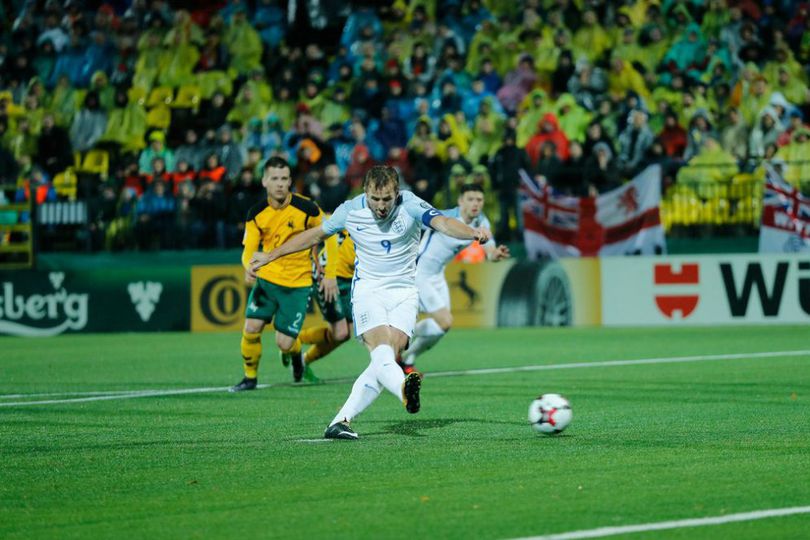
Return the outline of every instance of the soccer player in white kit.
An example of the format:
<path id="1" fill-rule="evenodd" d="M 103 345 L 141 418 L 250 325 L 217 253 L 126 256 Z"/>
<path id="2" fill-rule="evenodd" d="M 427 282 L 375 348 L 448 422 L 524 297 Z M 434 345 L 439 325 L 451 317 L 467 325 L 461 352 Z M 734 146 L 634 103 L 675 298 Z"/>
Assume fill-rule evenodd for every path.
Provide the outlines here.
<path id="1" fill-rule="evenodd" d="M 364 179 L 364 194 L 343 203 L 323 225 L 298 234 L 268 253 L 255 252 L 251 264 L 252 271 L 280 257 L 309 248 L 345 228 L 355 243 L 357 259 L 352 287 L 352 308 L 356 334 L 363 341 L 370 352 L 371 362 L 355 382 L 349 397 L 325 431 L 324 438 L 357 439 L 358 435 L 350 427 L 350 422 L 373 402 L 384 388 L 399 398 L 409 413 L 419 412 L 421 377 L 416 373 L 405 375 L 395 359 L 407 343 L 413 332 L 418 312 L 418 293 L 415 282 L 416 264 L 421 230 L 425 228 L 463 240 L 485 243 L 490 239 L 490 230 L 470 227 L 458 220 L 444 216 L 436 209 L 410 192 L 398 192 L 398 172 L 390 166 L 375 166 L 368 171 Z"/>
<path id="2" fill-rule="evenodd" d="M 419 294 L 420 311 L 429 315 L 417 323 L 409 348 L 402 353 L 403 370 L 408 374 L 414 371 L 414 363 L 416 356 L 434 346 L 452 326 L 449 289 L 444 274 L 447 264 L 452 261 L 456 254 L 471 244 L 471 240 L 453 238 L 428 231 L 421 240 L 417 262 L 416 281 Z M 485 194 L 481 185 L 470 183 L 462 186 L 458 200 L 458 207 L 443 211 L 444 216 L 450 217 L 474 228 L 491 229 L 490 221 L 482 214 Z M 488 260 L 497 261 L 510 257 L 507 246 L 499 246 L 492 239 L 482 244 Z"/>

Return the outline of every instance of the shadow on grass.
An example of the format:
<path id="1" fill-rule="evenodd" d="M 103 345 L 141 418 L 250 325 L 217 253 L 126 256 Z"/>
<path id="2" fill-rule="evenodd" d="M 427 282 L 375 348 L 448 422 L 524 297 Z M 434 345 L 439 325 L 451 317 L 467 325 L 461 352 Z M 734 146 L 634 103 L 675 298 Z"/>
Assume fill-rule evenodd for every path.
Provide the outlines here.
<path id="1" fill-rule="evenodd" d="M 369 432 L 364 436 L 385 435 L 401 435 L 413 437 L 425 437 L 429 435 L 423 432 L 435 429 L 439 429 L 460 423 L 486 424 L 525 425 L 521 422 L 497 421 L 474 418 L 441 418 L 439 419 L 420 419 L 404 420 L 388 424 L 382 427 L 380 431 Z"/>

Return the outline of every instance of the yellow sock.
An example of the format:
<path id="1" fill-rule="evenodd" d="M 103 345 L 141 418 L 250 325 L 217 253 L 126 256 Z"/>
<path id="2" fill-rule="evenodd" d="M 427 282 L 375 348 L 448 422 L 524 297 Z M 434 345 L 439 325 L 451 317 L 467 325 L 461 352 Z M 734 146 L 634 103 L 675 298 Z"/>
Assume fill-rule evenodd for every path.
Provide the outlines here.
<path id="1" fill-rule="evenodd" d="M 299 335 L 299 340 L 305 344 L 318 344 L 326 341 L 330 332 L 328 325 L 321 325 L 309 328 L 308 328 L 301 331 Z"/>
<path id="2" fill-rule="evenodd" d="M 243 360 L 243 364 L 245 376 L 249 378 L 257 378 L 258 368 L 262 350 L 261 339 L 261 333 L 250 333 L 243 330 L 241 342 L 241 353 Z"/>
<path id="3" fill-rule="evenodd" d="M 342 344 L 331 340 L 328 342 L 314 345 L 308 349 L 304 355 L 304 360 L 306 364 L 312 363 L 328 354 Z"/>

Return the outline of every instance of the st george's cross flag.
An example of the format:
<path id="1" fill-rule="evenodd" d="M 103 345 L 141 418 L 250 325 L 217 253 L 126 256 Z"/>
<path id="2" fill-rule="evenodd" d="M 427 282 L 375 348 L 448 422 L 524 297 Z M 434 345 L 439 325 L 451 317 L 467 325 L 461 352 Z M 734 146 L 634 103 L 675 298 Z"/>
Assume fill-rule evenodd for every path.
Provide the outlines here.
<path id="1" fill-rule="evenodd" d="M 627 255 L 647 255 L 662 254 L 666 252 L 665 237 L 659 210 L 661 199 L 661 166 L 653 165 L 648 167 L 631 181 L 615 189 L 595 197 L 575 197 L 557 194 L 551 186 L 534 182 L 527 174 L 521 174 L 521 207 L 524 224 L 524 239 L 528 256 L 532 258 L 545 257 L 580 257 Z"/>
<path id="2" fill-rule="evenodd" d="M 593 257 L 605 255 L 654 255 L 666 253 L 666 242 L 659 209 L 661 202 L 661 165 L 651 165 L 630 181 L 622 186 L 595 197 L 574 197 L 557 194 L 549 184 L 536 184 L 527 174 L 521 174 L 521 208 L 523 215 L 523 234 L 528 257 Z"/>

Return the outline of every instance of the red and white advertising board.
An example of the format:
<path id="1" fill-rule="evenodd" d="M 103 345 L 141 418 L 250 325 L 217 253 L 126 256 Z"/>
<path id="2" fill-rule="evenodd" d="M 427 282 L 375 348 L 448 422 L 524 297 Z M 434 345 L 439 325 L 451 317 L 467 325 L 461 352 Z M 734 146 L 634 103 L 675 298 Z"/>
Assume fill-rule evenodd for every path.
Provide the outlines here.
<path id="1" fill-rule="evenodd" d="M 675 257 L 606 257 L 601 260 L 602 324 L 607 326 L 624 325 L 678 325 L 768 323 L 810 323 L 810 255 L 752 255 L 679 256 Z"/>

